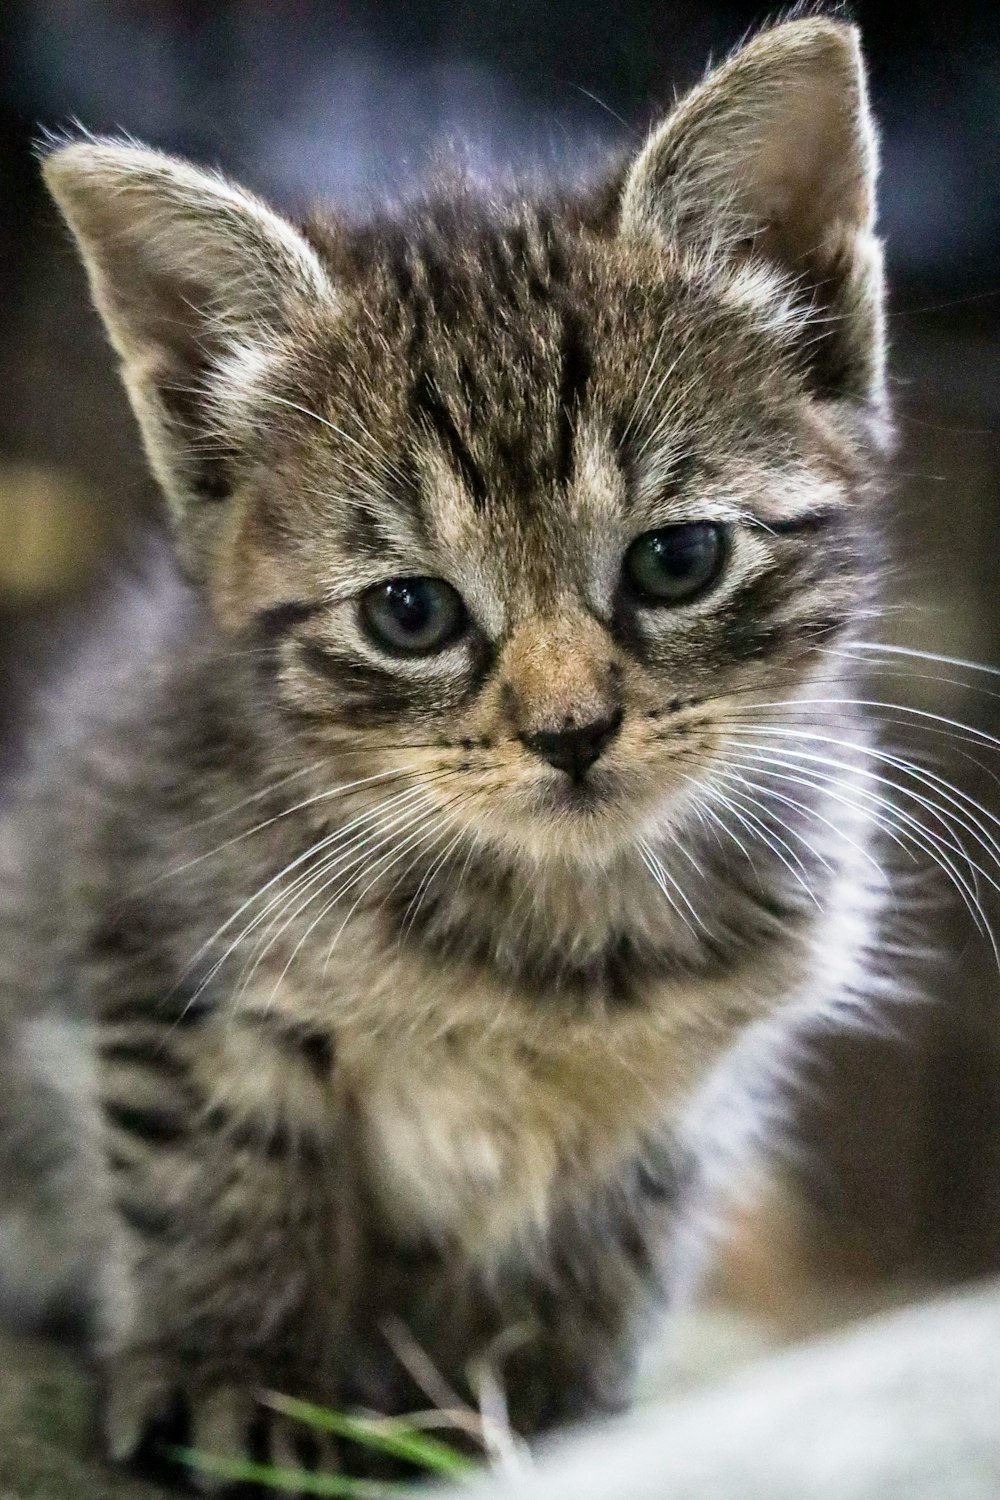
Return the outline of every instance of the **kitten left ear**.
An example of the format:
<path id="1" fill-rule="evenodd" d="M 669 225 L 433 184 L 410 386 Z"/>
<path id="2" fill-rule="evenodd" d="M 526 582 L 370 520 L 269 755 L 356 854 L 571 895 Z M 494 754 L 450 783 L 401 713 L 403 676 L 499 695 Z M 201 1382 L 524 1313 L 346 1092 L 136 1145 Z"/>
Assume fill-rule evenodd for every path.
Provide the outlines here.
<path id="1" fill-rule="evenodd" d="M 810 330 L 810 371 L 819 395 L 874 400 L 881 395 L 883 357 L 881 248 L 875 234 L 876 146 L 858 34 L 852 26 L 819 16 L 782 23 L 758 35 L 690 92 L 650 138 L 628 175 L 622 198 L 621 227 L 625 233 L 656 234 L 674 242 L 693 243 L 740 258 L 760 257 L 794 281 L 815 308 L 815 325 Z"/>
<path id="2" fill-rule="evenodd" d="M 80 245 L 95 301 L 121 362 L 124 381 L 141 427 L 150 462 L 179 521 L 184 552 L 194 559 L 215 529 L 211 514 L 228 494 L 231 477 L 226 449 L 239 447 L 239 419 L 251 420 L 254 379 L 260 381 L 270 351 L 304 310 L 336 301 L 334 291 L 315 251 L 295 227 L 259 199 L 220 176 L 150 149 L 89 139 L 58 149 L 44 163 L 45 180 Z"/>

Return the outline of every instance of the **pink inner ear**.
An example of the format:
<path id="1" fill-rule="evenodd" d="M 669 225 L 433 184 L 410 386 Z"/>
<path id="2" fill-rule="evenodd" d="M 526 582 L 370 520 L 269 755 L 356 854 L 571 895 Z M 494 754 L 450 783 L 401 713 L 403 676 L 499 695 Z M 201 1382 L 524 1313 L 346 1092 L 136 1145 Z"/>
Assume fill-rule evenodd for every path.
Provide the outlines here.
<path id="1" fill-rule="evenodd" d="M 864 77 L 855 34 L 844 25 L 815 18 L 791 22 L 764 32 L 682 99 L 636 160 L 623 194 L 623 225 L 636 230 L 657 230 L 668 238 L 692 232 L 707 238 L 753 236 L 759 248 L 794 271 L 802 261 L 828 258 L 829 244 L 872 229 L 874 169 L 873 135 L 866 104 Z"/>
<path id="2" fill-rule="evenodd" d="M 742 197 L 750 217 L 766 226 L 765 251 L 794 262 L 817 253 L 830 237 L 841 238 L 845 227 L 866 228 L 871 214 L 871 194 L 864 142 L 858 138 L 862 124 L 852 117 L 841 90 L 828 80 L 814 80 L 788 91 L 782 96 L 780 116 L 762 136 Z"/>

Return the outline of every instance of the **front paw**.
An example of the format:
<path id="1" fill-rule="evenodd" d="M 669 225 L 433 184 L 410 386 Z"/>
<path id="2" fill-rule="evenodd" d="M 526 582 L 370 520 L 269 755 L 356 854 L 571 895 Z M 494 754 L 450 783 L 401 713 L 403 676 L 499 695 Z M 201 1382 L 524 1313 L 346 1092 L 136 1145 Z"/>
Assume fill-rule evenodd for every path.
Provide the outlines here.
<path id="1" fill-rule="evenodd" d="M 338 1466 L 333 1446 L 311 1430 L 269 1409 L 262 1396 L 268 1381 L 253 1366 L 213 1364 L 192 1368 L 191 1363 L 162 1356 L 133 1355 L 118 1359 L 107 1375 L 102 1417 L 105 1448 L 111 1460 L 131 1466 L 151 1478 L 184 1484 L 204 1494 L 218 1494 L 237 1481 L 231 1466 L 245 1463 L 273 1465 L 281 1469 L 335 1472 Z M 181 1450 L 189 1450 L 207 1459 L 205 1468 L 185 1462 Z M 241 1484 L 240 1495 L 253 1492 Z"/>

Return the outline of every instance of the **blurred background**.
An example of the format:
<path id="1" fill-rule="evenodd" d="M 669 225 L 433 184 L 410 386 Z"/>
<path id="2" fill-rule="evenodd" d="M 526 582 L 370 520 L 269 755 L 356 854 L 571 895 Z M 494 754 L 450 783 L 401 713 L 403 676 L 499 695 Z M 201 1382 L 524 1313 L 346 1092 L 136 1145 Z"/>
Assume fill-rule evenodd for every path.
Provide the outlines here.
<path id="1" fill-rule="evenodd" d="M 134 558 L 160 529 L 159 505 L 73 252 L 40 185 L 31 145 L 41 129 L 121 130 L 225 169 L 292 210 L 319 193 L 355 212 L 419 176 L 435 151 L 457 146 L 479 171 L 542 167 L 569 171 L 642 134 L 652 115 L 765 15 L 766 6 L 698 0 L 228 0 L 1 0 L 0 26 L 0 767 L 17 762 L 28 703 L 63 651 L 85 632 L 122 559 Z M 865 36 L 882 136 L 882 214 L 892 290 L 890 323 L 900 444 L 889 517 L 898 560 L 883 636 L 896 643 L 1000 665 L 1000 18 L 994 5 L 899 0 L 854 7 Z M 806 1218 L 787 1231 L 810 1275 L 854 1286 L 880 1279 L 960 1278 L 1000 1265 L 1000 1039 L 997 967 L 966 915 L 949 912 L 926 934 L 945 956 L 930 968 L 934 1004 L 915 1008 L 876 1035 L 817 1042 L 799 1105 L 791 1175 Z M 879 677 L 879 693 L 998 732 L 994 683 L 961 670 L 918 668 L 907 679 Z M 726 1269 L 731 1294 L 755 1304 L 791 1299 L 789 1262 L 760 1249 L 783 1232 L 776 1220 L 748 1226 Z M 948 774 L 1000 812 L 1000 756 L 965 746 L 947 759 Z"/>

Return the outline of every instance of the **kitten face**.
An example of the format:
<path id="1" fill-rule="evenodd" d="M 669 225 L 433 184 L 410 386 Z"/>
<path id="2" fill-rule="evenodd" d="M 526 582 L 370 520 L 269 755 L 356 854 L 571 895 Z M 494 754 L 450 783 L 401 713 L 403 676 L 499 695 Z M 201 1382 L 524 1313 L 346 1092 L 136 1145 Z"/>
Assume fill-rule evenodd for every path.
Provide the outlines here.
<path id="1" fill-rule="evenodd" d="M 179 516 L 181 547 L 227 630 L 263 646 L 264 678 L 285 754 L 318 766 L 317 784 L 405 774 L 457 829 L 526 853 L 600 862 L 683 803 L 711 775 L 726 727 L 747 703 L 793 699 L 814 678 L 862 597 L 868 565 L 864 488 L 882 396 L 879 251 L 873 235 L 873 148 L 856 39 L 850 28 L 815 18 L 765 32 L 691 93 L 598 197 L 495 201 L 458 187 L 396 219 L 357 230 L 319 219 L 300 232 L 240 189 L 152 153 L 104 144 L 71 146 L 49 161 L 48 180 L 82 243 L 96 297 L 120 354 L 153 463 Z"/>
<path id="2" fill-rule="evenodd" d="M 280 713 L 309 750 L 352 754 L 375 772 L 413 763 L 433 778 L 435 800 L 479 835 L 543 852 L 557 847 L 596 859 L 633 836 L 708 772 L 728 710 L 749 696 L 786 697 L 814 670 L 817 644 L 833 643 L 856 599 L 860 576 L 857 456 L 817 408 L 772 304 L 747 300 L 745 269 L 724 277 L 691 259 L 563 228 L 524 208 L 494 222 L 438 211 L 413 224 L 401 258 L 380 260 L 358 282 L 335 319 L 268 369 L 260 422 L 280 431 L 281 459 L 264 458 L 268 479 L 248 493 L 225 592 L 231 601 L 258 601 L 275 579 L 282 593 L 262 625 L 273 645 L 273 685 Z M 431 648 L 402 649 L 373 628 L 369 603 L 392 580 L 443 579 L 461 611 Z M 428 266 L 447 266 L 437 284 Z"/>

